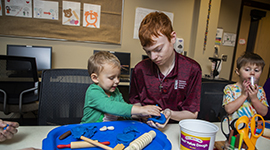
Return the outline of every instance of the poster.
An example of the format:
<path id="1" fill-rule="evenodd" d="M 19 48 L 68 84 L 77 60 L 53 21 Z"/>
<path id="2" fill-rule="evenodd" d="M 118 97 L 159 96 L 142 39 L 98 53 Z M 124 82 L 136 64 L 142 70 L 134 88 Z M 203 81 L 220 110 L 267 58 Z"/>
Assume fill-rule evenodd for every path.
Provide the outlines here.
<path id="1" fill-rule="evenodd" d="M 236 34 L 230 33 L 224 33 L 223 38 L 223 42 L 221 43 L 225 46 L 235 46 L 236 36 Z"/>
<path id="2" fill-rule="evenodd" d="M 80 9 L 81 3 L 79 2 L 63 1 L 63 6 L 62 19 L 62 23 L 63 25 L 80 26 Z"/>
<path id="3" fill-rule="evenodd" d="M 5 0 L 5 15 L 8 16 L 25 17 L 32 18 L 32 0 Z"/>
<path id="4" fill-rule="evenodd" d="M 221 45 L 221 40 L 223 32 L 223 29 L 221 28 L 217 28 L 216 37 L 215 41 L 215 45 Z"/>
<path id="5" fill-rule="evenodd" d="M 133 38 L 135 39 L 139 39 L 138 36 L 138 32 L 140 25 L 141 22 L 145 16 L 151 12 L 158 11 L 158 10 L 149 9 L 143 8 L 138 7 L 137 9 L 136 7 L 135 18 L 134 31 Z M 166 14 L 170 19 L 173 26 L 173 19 L 174 15 L 173 13 L 161 11 L 162 12 Z"/>
<path id="6" fill-rule="evenodd" d="M 101 10 L 101 6 L 99 5 L 88 4 L 84 3 L 83 18 L 83 27 L 100 28 L 100 18 Z"/>
<path id="7" fill-rule="evenodd" d="M 59 3 L 57 2 L 48 1 L 38 0 L 34 0 L 34 18 L 47 19 L 58 20 L 59 12 L 58 7 Z"/>

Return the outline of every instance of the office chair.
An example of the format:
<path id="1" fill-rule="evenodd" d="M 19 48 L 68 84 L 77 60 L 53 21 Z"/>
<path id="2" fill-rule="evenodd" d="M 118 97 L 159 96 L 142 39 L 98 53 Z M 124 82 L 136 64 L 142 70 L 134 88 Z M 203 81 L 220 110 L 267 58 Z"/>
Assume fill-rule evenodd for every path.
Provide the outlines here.
<path id="1" fill-rule="evenodd" d="M 39 105 L 38 100 L 38 79 L 36 63 L 35 58 L 27 57 L 10 56 L 4 55 L 0 55 L 0 110 L 4 112 L 7 115 L 11 113 L 20 113 L 22 118 L 23 112 L 32 112 L 38 110 Z"/>
<path id="2" fill-rule="evenodd" d="M 39 96 L 40 105 L 38 115 L 38 125 L 56 125 L 75 124 L 80 123 L 81 119 L 83 115 L 83 110 L 85 98 L 85 92 L 92 82 L 87 70 L 85 69 L 51 69 L 42 71 L 42 81 L 40 87 L 40 98 Z"/>
<path id="3" fill-rule="evenodd" d="M 201 91 L 200 110 L 200 111 L 198 114 L 198 119 L 201 119 L 213 122 L 221 121 L 222 117 L 227 114 L 226 113 L 225 109 L 222 107 L 223 97 L 223 90 L 226 85 L 230 83 L 229 82 L 225 82 L 209 81 L 204 81 L 206 82 L 202 82 Z"/>

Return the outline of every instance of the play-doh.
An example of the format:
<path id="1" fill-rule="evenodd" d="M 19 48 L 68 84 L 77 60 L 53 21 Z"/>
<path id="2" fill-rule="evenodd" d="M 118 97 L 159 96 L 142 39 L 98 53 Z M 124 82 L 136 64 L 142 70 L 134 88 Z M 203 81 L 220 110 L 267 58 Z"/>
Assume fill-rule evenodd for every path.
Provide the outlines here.
<path id="1" fill-rule="evenodd" d="M 213 150 L 213 148 L 215 140 L 215 136 L 217 132 L 219 129 L 217 126 L 209 122 L 201 120 L 195 119 L 186 119 L 179 122 L 180 127 L 180 131 L 179 146 L 181 150 L 195 150 L 193 149 L 200 150 Z"/>

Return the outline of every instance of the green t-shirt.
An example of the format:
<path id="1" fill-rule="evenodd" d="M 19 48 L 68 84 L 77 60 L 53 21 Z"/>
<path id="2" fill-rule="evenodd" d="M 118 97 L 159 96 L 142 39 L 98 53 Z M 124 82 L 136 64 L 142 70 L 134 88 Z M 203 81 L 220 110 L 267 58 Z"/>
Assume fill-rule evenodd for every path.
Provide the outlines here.
<path id="1" fill-rule="evenodd" d="M 101 122 L 103 118 L 105 113 L 106 113 L 118 116 L 127 117 L 131 117 L 131 110 L 133 105 L 131 104 L 126 103 L 123 98 L 121 93 L 120 93 L 118 87 L 113 93 L 112 92 L 110 97 L 107 96 L 103 89 L 99 86 L 95 84 L 91 84 L 88 88 L 86 92 L 85 98 L 85 102 L 83 111 L 83 117 L 81 121 L 81 123 Z"/>

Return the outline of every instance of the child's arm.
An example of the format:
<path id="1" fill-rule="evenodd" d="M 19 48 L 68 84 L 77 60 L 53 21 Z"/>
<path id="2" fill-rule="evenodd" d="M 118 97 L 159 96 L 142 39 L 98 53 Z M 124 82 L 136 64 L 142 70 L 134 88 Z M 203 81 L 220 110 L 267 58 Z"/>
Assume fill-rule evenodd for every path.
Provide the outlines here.
<path id="1" fill-rule="evenodd" d="M 242 105 L 244 103 L 248 96 L 246 89 L 243 87 L 245 86 L 243 86 L 241 94 L 241 96 L 240 96 L 234 100 L 230 100 L 233 99 L 232 96 L 232 92 L 230 88 L 229 87 L 225 87 L 224 91 L 225 95 L 225 101 L 227 101 L 227 104 L 225 106 L 224 104 L 225 111 L 229 114 L 231 114 L 238 110 Z M 243 82 L 243 84 L 246 84 L 246 82 Z M 226 99 L 227 97 L 227 100 Z"/>
<path id="2" fill-rule="evenodd" d="M 132 109 L 131 110 L 131 115 L 144 116 L 154 115 L 155 116 L 160 116 L 160 111 L 163 110 L 159 107 L 155 105 L 147 105 L 143 106 L 137 105 L 133 105 Z"/>
<path id="3" fill-rule="evenodd" d="M 238 97 L 238 98 L 231 102 L 225 105 L 224 107 L 227 113 L 230 114 L 234 113 L 235 111 L 239 109 L 247 98 L 247 96 L 246 96 L 242 94 L 242 95 Z"/>
<path id="4" fill-rule="evenodd" d="M 259 91 L 257 84 L 254 86 L 253 86 L 249 83 L 247 87 L 246 86 L 248 94 L 248 95 L 251 101 L 253 106 L 257 113 L 263 116 L 265 116 L 266 115 L 268 111 L 268 107 L 263 104 L 262 103 L 259 99 L 257 95 L 258 93 L 258 89 Z"/>

